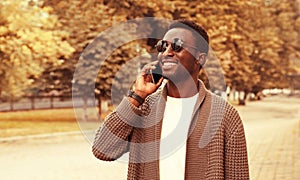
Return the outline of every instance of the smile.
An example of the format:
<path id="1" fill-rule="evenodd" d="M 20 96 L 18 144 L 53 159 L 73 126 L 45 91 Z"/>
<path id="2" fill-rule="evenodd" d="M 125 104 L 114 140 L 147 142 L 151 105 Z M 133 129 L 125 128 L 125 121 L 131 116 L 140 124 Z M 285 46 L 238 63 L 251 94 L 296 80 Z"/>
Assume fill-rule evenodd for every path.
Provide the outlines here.
<path id="1" fill-rule="evenodd" d="M 174 66 L 178 64 L 176 61 L 163 61 L 162 64 L 162 66 Z"/>

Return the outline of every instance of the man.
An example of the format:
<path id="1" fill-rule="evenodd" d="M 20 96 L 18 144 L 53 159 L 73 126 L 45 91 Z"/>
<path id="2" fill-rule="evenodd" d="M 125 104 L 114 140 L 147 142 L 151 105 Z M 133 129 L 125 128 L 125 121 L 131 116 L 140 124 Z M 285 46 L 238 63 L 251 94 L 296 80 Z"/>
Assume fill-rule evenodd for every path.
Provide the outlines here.
<path id="1" fill-rule="evenodd" d="M 96 157 L 102 160 L 111 161 L 117 159 L 129 151 L 128 179 L 182 179 L 249 179 L 249 175 L 246 142 L 242 122 L 238 113 L 231 105 L 221 98 L 213 94 L 206 89 L 202 81 L 198 79 L 198 74 L 205 62 L 208 51 L 208 36 L 204 29 L 193 22 L 186 20 L 179 20 L 171 24 L 163 39 L 157 43 L 156 47 L 159 53 L 158 60 L 145 66 L 135 82 L 133 87 L 128 96 L 124 98 L 115 110 L 107 116 L 104 123 L 97 132 L 93 146 L 93 152 Z M 162 69 L 162 76 L 158 82 L 153 82 L 152 72 L 158 68 Z"/>

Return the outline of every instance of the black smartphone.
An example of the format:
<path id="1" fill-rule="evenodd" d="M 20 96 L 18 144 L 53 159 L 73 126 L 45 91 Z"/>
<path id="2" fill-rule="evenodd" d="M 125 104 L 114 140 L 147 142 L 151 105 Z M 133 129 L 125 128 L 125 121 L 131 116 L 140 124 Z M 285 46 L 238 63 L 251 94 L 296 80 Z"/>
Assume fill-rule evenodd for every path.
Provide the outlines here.
<path id="1" fill-rule="evenodd" d="M 153 83 L 157 84 L 156 83 L 162 78 L 160 77 L 164 77 L 162 75 L 162 71 L 160 66 L 161 65 L 157 64 L 155 69 L 151 71 L 152 79 L 153 79 Z"/>

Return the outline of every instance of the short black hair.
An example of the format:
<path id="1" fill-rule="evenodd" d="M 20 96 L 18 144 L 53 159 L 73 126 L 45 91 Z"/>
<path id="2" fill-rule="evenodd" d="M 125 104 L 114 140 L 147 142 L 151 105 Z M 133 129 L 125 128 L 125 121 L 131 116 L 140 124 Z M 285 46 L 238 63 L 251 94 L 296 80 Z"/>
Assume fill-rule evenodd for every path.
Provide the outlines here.
<path id="1" fill-rule="evenodd" d="M 179 28 L 178 27 L 187 29 L 191 30 L 194 35 L 196 39 L 196 45 L 199 49 L 200 51 L 206 53 L 207 55 L 209 48 L 209 37 L 205 29 L 196 23 L 192 21 L 185 19 L 182 19 L 174 21 L 169 25 L 168 30 L 175 28 Z M 194 33 L 198 33 L 199 34 L 194 34 Z"/>

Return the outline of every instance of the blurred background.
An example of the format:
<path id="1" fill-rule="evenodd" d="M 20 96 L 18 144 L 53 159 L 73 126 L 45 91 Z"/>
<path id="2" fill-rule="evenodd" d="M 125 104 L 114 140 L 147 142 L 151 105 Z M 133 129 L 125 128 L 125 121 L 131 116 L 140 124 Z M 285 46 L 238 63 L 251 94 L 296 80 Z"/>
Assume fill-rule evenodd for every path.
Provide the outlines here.
<path id="1" fill-rule="evenodd" d="M 300 170 L 299 153 L 300 105 L 300 0 L 294 0 L 208 0 L 204 1 L 184 0 L 145 1 L 133 0 L 1 0 L 0 5 L 0 150 L 1 169 L 7 169 L 0 173 L 2 179 L 60 179 L 126 179 L 126 163 L 107 164 L 93 159 L 88 141 L 81 132 L 92 133 L 100 124 L 113 107 L 111 101 L 113 80 L 123 65 L 135 57 L 151 57 L 155 52 L 156 39 L 151 38 L 134 40 L 115 48 L 111 55 L 104 54 L 104 49 L 113 46 L 114 38 L 127 38 L 135 36 L 135 32 L 129 33 L 116 32 L 98 42 L 96 48 L 85 49 L 104 31 L 123 22 L 137 18 L 150 17 L 164 18 L 172 20 L 185 18 L 196 21 L 208 31 L 212 53 L 208 56 L 209 60 L 204 69 L 199 75 L 211 91 L 223 97 L 233 104 L 240 111 L 245 123 L 245 129 L 248 139 L 250 168 L 253 179 L 298 179 Z M 142 31 L 153 36 L 162 36 L 167 25 L 158 21 L 144 27 Z M 132 64 L 122 76 L 118 77 L 120 82 L 133 83 L 126 80 L 129 74 L 136 70 L 136 64 Z M 226 84 L 209 84 L 207 76 L 212 79 L 220 79 Z M 74 71 L 85 68 L 80 75 L 80 80 L 73 78 Z M 103 56 L 107 57 L 99 70 L 98 59 Z M 122 84 L 116 83 L 117 91 L 123 91 Z M 116 168 L 122 169 L 117 174 L 110 170 Z M 82 59 L 87 59 L 81 64 L 77 63 Z M 130 23 L 135 28 L 135 20 Z M 94 89 L 84 88 L 93 85 Z M 89 99 L 90 95 L 96 98 Z"/>

